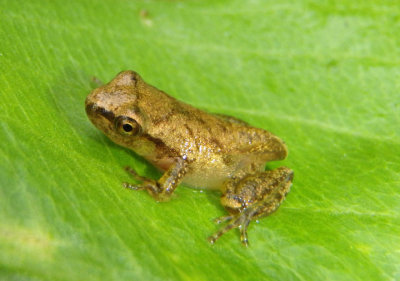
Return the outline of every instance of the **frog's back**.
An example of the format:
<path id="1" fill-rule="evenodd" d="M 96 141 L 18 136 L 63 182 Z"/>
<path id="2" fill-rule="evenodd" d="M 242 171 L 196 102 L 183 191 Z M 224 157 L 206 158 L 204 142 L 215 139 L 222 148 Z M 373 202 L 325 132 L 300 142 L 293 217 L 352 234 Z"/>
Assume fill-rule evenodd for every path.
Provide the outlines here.
<path id="1" fill-rule="evenodd" d="M 184 182 L 194 187 L 199 186 L 210 189 L 218 189 L 222 187 L 225 180 L 230 177 L 245 173 L 264 170 L 265 162 L 284 159 L 287 154 L 286 146 L 280 139 L 269 132 L 261 129 L 252 127 L 243 121 L 229 116 L 214 115 L 195 109 L 194 115 L 177 118 L 172 124 L 179 124 L 179 121 L 187 120 L 181 123 L 185 129 L 179 134 L 179 127 L 175 128 L 173 136 L 181 145 L 180 150 L 185 152 L 189 159 L 193 160 L 192 171 L 185 178 Z"/>
<path id="2" fill-rule="evenodd" d="M 262 169 L 266 161 L 283 159 L 286 155 L 286 147 L 280 139 L 265 130 L 255 128 L 240 120 L 229 116 L 211 114 L 174 99 L 156 88 L 148 84 L 136 73 L 132 71 L 126 71 L 121 73 L 109 83 L 93 91 L 86 99 L 86 110 L 93 123 L 115 142 L 133 150 L 162 170 L 167 170 L 180 158 L 191 164 L 183 182 L 193 186 L 199 186 L 209 188 L 220 188 L 225 180 L 241 171 Z M 137 129 L 133 135 L 121 133 L 115 125 L 117 120 L 127 120 L 132 131 L 132 124 Z"/>
<path id="3" fill-rule="evenodd" d="M 194 162 L 198 169 L 212 178 L 213 173 L 217 178 L 227 174 L 231 175 L 238 169 L 243 169 L 243 166 L 256 164 L 261 169 L 267 161 L 279 160 L 285 158 L 287 153 L 286 147 L 280 139 L 269 132 L 249 125 L 243 121 L 230 116 L 218 114 L 211 114 L 179 101 L 154 88 L 150 97 L 144 99 L 147 103 L 152 99 L 152 104 L 157 106 L 159 110 L 151 116 L 151 125 L 149 131 L 155 138 L 160 139 L 170 148 L 183 154 Z"/>

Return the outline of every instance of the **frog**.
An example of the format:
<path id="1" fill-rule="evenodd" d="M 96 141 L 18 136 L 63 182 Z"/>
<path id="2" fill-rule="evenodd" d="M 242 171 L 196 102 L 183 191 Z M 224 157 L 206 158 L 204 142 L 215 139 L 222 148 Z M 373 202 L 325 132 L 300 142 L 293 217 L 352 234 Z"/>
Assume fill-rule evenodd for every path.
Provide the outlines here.
<path id="1" fill-rule="evenodd" d="M 123 187 L 132 190 L 144 190 L 158 202 L 165 202 L 170 200 L 178 185 L 183 184 L 190 187 L 221 191 L 220 202 L 228 214 L 214 220 L 218 224 L 224 224 L 212 235 L 207 238 L 212 245 L 224 234 L 234 228 L 239 228 L 241 244 L 249 246 L 247 231 L 250 222 L 269 215 L 276 211 L 291 189 L 294 171 L 287 167 L 281 167 L 271 170 L 265 170 L 266 162 L 284 160 L 289 153 L 284 141 L 267 130 L 254 127 L 237 118 L 222 114 L 210 113 L 178 100 L 144 81 L 136 71 L 127 70 L 119 73 L 111 81 L 92 90 L 85 100 L 85 110 L 91 123 L 117 144 L 129 149 L 144 158 L 164 174 L 157 180 L 141 176 L 132 168 L 126 166 L 126 171 L 133 177 L 136 183 L 123 182 Z"/>

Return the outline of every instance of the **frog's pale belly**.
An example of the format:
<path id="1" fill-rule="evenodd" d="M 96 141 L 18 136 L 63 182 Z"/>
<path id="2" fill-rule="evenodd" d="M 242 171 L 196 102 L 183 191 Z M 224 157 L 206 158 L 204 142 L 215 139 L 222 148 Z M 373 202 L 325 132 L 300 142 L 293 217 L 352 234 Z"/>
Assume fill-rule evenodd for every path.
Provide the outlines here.
<path id="1" fill-rule="evenodd" d="M 237 168 L 236 166 L 225 166 L 221 158 L 215 158 L 215 159 L 203 161 L 195 161 L 192 165 L 191 169 L 188 171 L 183 180 L 183 183 L 191 187 L 196 188 L 203 189 L 220 190 L 222 187 L 225 180 L 231 177 L 234 173 Z M 149 157 L 150 158 L 144 157 L 156 167 L 161 170 L 164 171 L 168 170 L 173 164 L 176 160 L 173 158 L 168 158 L 160 159 L 156 161 Z"/>
<path id="2" fill-rule="evenodd" d="M 192 173 L 188 173 L 185 177 L 183 181 L 183 183 L 191 187 L 196 188 L 202 189 L 221 190 L 223 186 L 223 183 L 229 178 L 231 173 L 229 173 L 222 171 L 218 171 L 206 169 L 203 173 L 194 172 Z"/>

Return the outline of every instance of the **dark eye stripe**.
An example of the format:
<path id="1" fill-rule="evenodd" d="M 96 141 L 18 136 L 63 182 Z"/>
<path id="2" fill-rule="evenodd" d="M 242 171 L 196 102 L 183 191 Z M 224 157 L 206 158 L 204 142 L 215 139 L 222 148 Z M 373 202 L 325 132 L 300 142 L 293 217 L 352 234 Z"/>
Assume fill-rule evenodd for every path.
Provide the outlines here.
<path id="1" fill-rule="evenodd" d="M 110 111 L 106 110 L 103 108 L 100 107 L 95 111 L 107 119 L 111 122 L 113 122 L 113 121 L 115 117 L 114 113 Z"/>
<path id="2" fill-rule="evenodd" d="M 93 103 L 89 103 L 86 107 L 86 112 L 93 112 L 102 116 L 109 120 L 111 122 L 113 122 L 115 117 L 114 113 L 96 105 Z"/>

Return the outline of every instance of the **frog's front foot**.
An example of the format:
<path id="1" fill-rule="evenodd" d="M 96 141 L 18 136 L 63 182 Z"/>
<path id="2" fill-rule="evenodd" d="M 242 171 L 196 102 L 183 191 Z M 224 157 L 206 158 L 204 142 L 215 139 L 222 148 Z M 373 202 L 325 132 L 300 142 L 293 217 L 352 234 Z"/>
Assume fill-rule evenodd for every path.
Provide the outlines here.
<path id="1" fill-rule="evenodd" d="M 217 239 L 230 230 L 238 227 L 240 230 L 240 239 L 243 245 L 247 247 L 248 245 L 247 228 L 253 216 L 251 211 L 245 210 L 243 212 L 235 215 L 230 215 L 221 217 L 216 219 L 215 222 L 218 224 L 226 222 L 228 222 L 228 224 L 217 232 L 208 238 L 208 241 L 212 244 L 214 244 L 217 240 Z"/>
<path id="2" fill-rule="evenodd" d="M 123 184 L 124 187 L 128 189 L 135 190 L 144 190 L 148 191 L 148 193 L 156 199 L 158 198 L 158 194 L 161 193 L 161 189 L 157 181 L 143 177 L 137 174 L 135 170 L 130 167 L 125 167 L 125 169 L 134 179 L 143 182 L 140 184 L 133 184 L 125 182 Z"/>
<path id="3" fill-rule="evenodd" d="M 142 183 L 138 185 L 134 185 L 127 183 L 123 183 L 123 187 L 135 190 L 145 190 L 157 201 L 168 201 L 176 188 L 182 180 L 188 169 L 186 159 L 180 158 L 172 165 L 169 168 L 163 175 L 160 179 L 156 181 L 151 179 L 146 178 L 139 175 L 130 167 L 126 167 L 125 170 L 135 179 L 142 182 Z"/>

